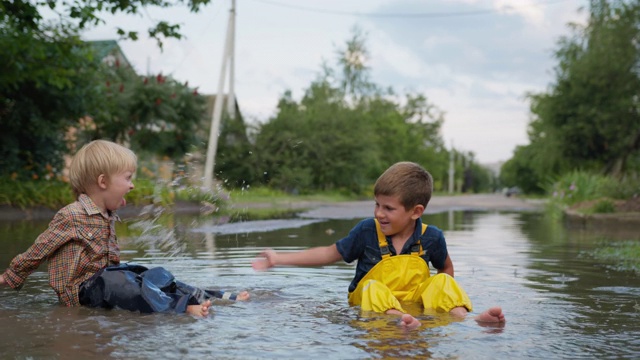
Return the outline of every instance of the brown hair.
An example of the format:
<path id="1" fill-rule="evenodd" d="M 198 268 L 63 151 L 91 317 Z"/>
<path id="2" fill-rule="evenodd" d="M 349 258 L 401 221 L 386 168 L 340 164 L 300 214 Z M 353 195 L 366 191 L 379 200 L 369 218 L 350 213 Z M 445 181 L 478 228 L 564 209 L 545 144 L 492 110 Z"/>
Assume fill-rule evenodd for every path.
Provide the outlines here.
<path id="1" fill-rule="evenodd" d="M 430 173 L 417 163 L 409 162 L 398 162 L 387 169 L 377 180 L 374 187 L 374 195 L 394 196 L 398 196 L 402 205 L 408 210 L 417 205 L 422 205 L 426 208 L 429 201 L 430 201 L 433 189 L 433 179 Z"/>
<path id="2" fill-rule="evenodd" d="M 75 155 L 70 165 L 69 172 L 69 178 L 74 193 L 76 197 L 83 193 L 85 193 L 90 186 L 97 183 L 98 177 L 102 174 L 109 176 L 128 170 L 135 172 L 137 165 L 137 157 L 131 150 L 121 145 L 105 140 L 95 140 L 83 146 Z"/>

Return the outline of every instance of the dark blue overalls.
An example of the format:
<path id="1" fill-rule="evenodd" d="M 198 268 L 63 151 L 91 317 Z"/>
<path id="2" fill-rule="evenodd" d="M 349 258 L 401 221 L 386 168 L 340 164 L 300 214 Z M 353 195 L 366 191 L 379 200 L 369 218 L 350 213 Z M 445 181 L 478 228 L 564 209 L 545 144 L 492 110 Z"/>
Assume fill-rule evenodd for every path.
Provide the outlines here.
<path id="1" fill-rule="evenodd" d="M 227 293 L 222 291 L 205 290 L 177 281 L 171 273 L 162 267 L 149 269 L 143 266 L 134 264 L 121 264 L 104 268 L 80 285 L 79 300 L 81 305 L 90 307 L 113 308 L 120 308 L 132 311 L 139 311 L 143 313 L 162 312 L 174 312 L 181 313 L 186 311 L 187 306 L 200 304 L 207 299 L 216 298 L 235 300 L 236 294 Z"/>

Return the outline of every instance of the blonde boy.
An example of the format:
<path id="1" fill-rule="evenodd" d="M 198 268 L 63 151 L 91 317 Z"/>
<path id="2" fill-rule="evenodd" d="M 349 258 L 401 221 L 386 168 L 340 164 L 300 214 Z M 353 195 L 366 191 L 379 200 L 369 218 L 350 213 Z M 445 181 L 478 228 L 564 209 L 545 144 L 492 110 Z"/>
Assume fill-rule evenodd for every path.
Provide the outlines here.
<path id="1" fill-rule="evenodd" d="M 48 261 L 49 283 L 65 306 L 87 305 L 92 307 L 119 308 L 144 312 L 172 311 L 183 312 L 198 316 L 206 316 L 211 305 L 210 296 L 201 290 L 176 281 L 171 274 L 161 268 L 148 270 L 143 266 L 120 264 L 120 251 L 115 231 L 115 222 L 120 220 L 115 211 L 126 204 L 124 196 L 135 187 L 132 181 L 137 165 L 137 157 L 131 150 L 110 141 L 96 140 L 82 147 L 74 157 L 70 165 L 69 177 L 76 201 L 59 210 L 47 228 L 27 251 L 15 257 L 4 274 L 0 275 L 0 285 L 7 285 L 15 289 L 20 289 L 29 275 L 44 261 Z M 237 296 L 239 301 L 247 299 L 248 293 L 242 292 Z"/>

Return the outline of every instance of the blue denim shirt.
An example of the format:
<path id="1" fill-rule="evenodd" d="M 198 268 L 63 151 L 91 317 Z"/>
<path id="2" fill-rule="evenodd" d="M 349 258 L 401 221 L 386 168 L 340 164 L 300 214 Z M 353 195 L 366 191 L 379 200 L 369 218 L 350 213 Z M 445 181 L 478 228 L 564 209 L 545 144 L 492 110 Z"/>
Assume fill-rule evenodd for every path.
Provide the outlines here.
<path id="1" fill-rule="evenodd" d="M 365 275 L 369 271 L 381 260 L 381 254 L 377 237 L 377 233 L 374 219 L 370 218 L 361 221 L 351 230 L 347 237 L 341 239 L 336 242 L 337 249 L 347 264 L 357 260 L 356 271 L 354 278 L 349 287 L 349 293 L 355 290 L 359 282 Z M 440 229 L 430 224 L 424 234 L 421 234 L 422 228 L 422 222 L 419 218 L 416 222 L 416 227 L 414 232 L 410 239 L 406 242 L 400 254 L 410 254 L 410 249 L 412 245 L 416 243 L 419 237 L 424 251 L 426 252 L 421 256 L 429 265 L 429 261 L 437 269 L 442 269 L 448 254 L 444 234 Z M 393 246 L 389 246 L 392 256 L 397 255 Z M 391 244 L 391 239 L 387 237 L 388 244 Z"/>

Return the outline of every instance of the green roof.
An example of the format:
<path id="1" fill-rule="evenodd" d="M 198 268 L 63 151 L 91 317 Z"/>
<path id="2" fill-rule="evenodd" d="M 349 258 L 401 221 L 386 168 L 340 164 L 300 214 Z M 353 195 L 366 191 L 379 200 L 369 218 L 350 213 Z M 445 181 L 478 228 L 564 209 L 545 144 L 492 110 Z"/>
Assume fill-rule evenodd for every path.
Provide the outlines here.
<path id="1" fill-rule="evenodd" d="M 111 54 L 116 53 L 124 59 L 127 65 L 131 66 L 130 62 L 129 62 L 121 48 L 119 46 L 116 40 L 100 40 L 96 41 L 89 41 L 87 42 L 94 50 L 99 59 L 103 59 Z"/>

